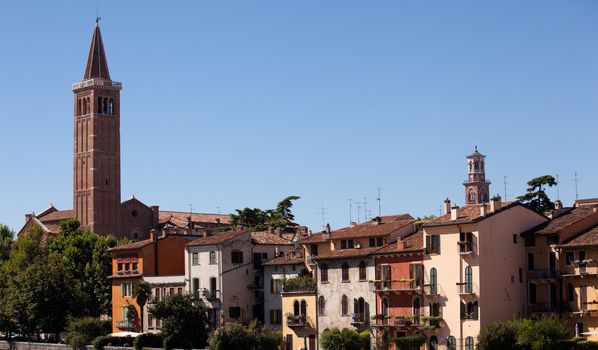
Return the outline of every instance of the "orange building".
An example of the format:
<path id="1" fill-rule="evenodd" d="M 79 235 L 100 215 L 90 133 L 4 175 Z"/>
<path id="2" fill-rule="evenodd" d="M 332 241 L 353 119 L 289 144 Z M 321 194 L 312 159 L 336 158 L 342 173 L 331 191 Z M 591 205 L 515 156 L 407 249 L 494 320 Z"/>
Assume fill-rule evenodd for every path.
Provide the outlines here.
<path id="1" fill-rule="evenodd" d="M 149 239 L 119 246 L 110 249 L 112 256 L 112 275 L 108 277 L 112 282 L 112 310 L 113 332 L 126 331 L 142 331 L 141 324 L 141 314 L 140 309 L 133 297 L 133 285 L 145 277 L 162 276 L 182 276 L 185 272 L 185 262 L 184 257 L 185 245 L 190 241 L 196 239 L 201 236 L 190 234 L 182 234 L 175 230 L 164 230 L 160 231 L 152 230 Z"/>

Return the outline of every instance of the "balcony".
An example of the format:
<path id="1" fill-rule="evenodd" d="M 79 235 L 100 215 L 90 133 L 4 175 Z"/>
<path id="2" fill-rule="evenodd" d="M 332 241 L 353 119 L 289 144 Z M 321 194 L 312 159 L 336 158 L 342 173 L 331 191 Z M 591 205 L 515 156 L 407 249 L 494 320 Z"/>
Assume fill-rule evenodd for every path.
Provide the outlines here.
<path id="1" fill-rule="evenodd" d="M 313 323 L 309 317 L 305 315 L 299 315 L 287 314 L 287 326 L 290 328 L 311 328 L 313 324 Z"/>
<path id="2" fill-rule="evenodd" d="M 122 83 L 112 81 L 108 79 L 96 78 L 98 79 L 89 79 L 82 81 L 78 83 L 72 84 L 72 90 L 75 91 L 88 87 L 96 87 L 111 88 L 117 90 L 122 89 Z"/>
<path id="3" fill-rule="evenodd" d="M 442 325 L 442 316 L 424 316 L 406 315 L 392 316 L 376 315 L 372 317 L 373 321 L 372 327 L 384 327 L 395 328 L 405 330 L 434 330 L 440 328 Z"/>
<path id="4" fill-rule="evenodd" d="M 586 276 L 593 276 L 598 275 L 598 266 L 594 266 L 580 265 L 578 264 L 574 266 L 567 266 L 563 271 L 562 277 L 580 277 L 582 278 Z"/>
<path id="5" fill-rule="evenodd" d="M 548 268 L 549 269 L 537 269 L 530 271 L 527 272 L 527 276 L 528 280 L 554 280 L 559 277 L 558 276 L 558 272 L 556 269 L 552 269 Z"/>
<path id="6" fill-rule="evenodd" d="M 132 321 L 126 320 L 122 320 L 120 321 L 116 321 L 115 324 L 116 328 L 117 328 L 124 331 L 135 331 L 136 329 L 135 323 Z"/>
<path id="7" fill-rule="evenodd" d="M 356 326 L 361 326 L 365 324 L 366 324 L 366 315 L 363 313 L 353 313 L 351 319 L 351 325 Z"/>
<path id="8" fill-rule="evenodd" d="M 469 283 L 461 282 L 463 283 L 459 283 L 455 284 L 457 285 L 458 294 L 463 297 L 466 296 L 479 295 L 479 291 L 476 283 Z"/>
<path id="9" fill-rule="evenodd" d="M 422 292 L 422 285 L 413 280 L 409 279 L 410 280 L 394 280 L 374 281 L 370 281 L 370 291 L 377 293 L 385 294 L 390 293 L 398 294 L 405 293 L 411 294 L 412 293 L 418 294 Z"/>
<path id="10" fill-rule="evenodd" d="M 534 313 L 553 313 L 561 311 L 557 303 L 536 303 L 534 304 L 530 304 L 529 307 L 529 312 L 533 314 Z"/>
<path id="11" fill-rule="evenodd" d="M 458 244 L 458 253 L 463 256 L 469 255 L 473 255 L 474 253 L 473 242 L 465 241 L 459 241 Z"/>

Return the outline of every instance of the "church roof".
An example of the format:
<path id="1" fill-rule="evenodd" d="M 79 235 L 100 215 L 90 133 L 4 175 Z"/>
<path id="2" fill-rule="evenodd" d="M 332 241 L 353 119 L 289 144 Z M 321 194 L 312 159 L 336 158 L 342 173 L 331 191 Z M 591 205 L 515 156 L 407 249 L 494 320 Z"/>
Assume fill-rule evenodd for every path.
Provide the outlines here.
<path id="1" fill-rule="evenodd" d="M 485 155 L 481 154 L 478 150 L 476 145 L 474 150 L 475 151 L 466 158 L 476 158 L 485 157 Z"/>
<path id="2" fill-rule="evenodd" d="M 101 35 L 100 28 L 98 23 L 96 23 L 91 43 L 84 76 L 84 80 L 96 78 L 101 78 L 110 80 L 110 76 L 106 57 L 103 43 Z"/>

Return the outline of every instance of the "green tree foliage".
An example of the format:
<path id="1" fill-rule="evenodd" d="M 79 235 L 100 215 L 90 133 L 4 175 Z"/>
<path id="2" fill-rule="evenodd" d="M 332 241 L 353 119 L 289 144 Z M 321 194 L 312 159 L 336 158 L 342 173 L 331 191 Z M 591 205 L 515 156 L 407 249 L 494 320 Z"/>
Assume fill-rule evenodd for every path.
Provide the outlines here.
<path id="1" fill-rule="evenodd" d="M 556 179 L 550 175 L 545 175 L 533 179 L 528 182 L 528 188 L 526 194 L 517 197 L 517 200 L 522 202 L 527 205 L 531 209 L 542 214 L 547 211 L 554 209 L 554 203 L 549 198 L 545 192 L 545 188 L 557 185 Z"/>
<path id="2" fill-rule="evenodd" d="M 422 334 L 414 334 L 416 335 L 395 338 L 395 343 L 396 347 L 400 350 L 419 350 L 422 345 L 426 342 L 426 337 Z"/>
<path id="3" fill-rule="evenodd" d="M 163 338 L 161 334 L 157 333 L 144 333 L 134 338 L 134 348 L 137 350 L 141 350 L 145 348 L 163 348 Z"/>
<path id="4" fill-rule="evenodd" d="M 294 226 L 298 225 L 294 221 L 294 216 L 291 210 L 293 205 L 293 201 L 300 199 L 300 196 L 288 196 L 277 204 L 276 208 L 274 209 L 263 210 L 258 208 L 253 208 L 236 209 L 237 214 L 232 214 L 230 224 L 231 229 L 235 229 L 239 225 L 253 231 L 262 231 L 270 228 L 284 228 L 288 226 Z"/>
<path id="5" fill-rule="evenodd" d="M 14 232 L 8 226 L 0 224 L 0 267 L 3 262 L 9 259 L 10 251 L 13 245 L 14 241 Z"/>
<path id="6" fill-rule="evenodd" d="M 517 343 L 517 329 L 510 323 L 493 322 L 489 324 L 481 330 L 478 336 L 478 350 L 495 350 L 514 349 Z"/>
<path id="7" fill-rule="evenodd" d="M 277 331 L 271 331 L 264 329 L 258 321 L 254 320 L 247 327 L 237 323 L 228 323 L 215 330 L 210 337 L 208 342 L 210 350 L 277 350 L 281 348 L 282 344 L 282 334 Z"/>
<path id="8" fill-rule="evenodd" d="M 359 333 L 353 330 L 346 328 L 340 330 L 337 328 L 330 329 L 325 329 L 322 333 L 320 337 L 320 342 L 322 346 L 323 350 L 362 350 L 362 342 Z"/>
<path id="9" fill-rule="evenodd" d="M 208 337 L 209 323 L 205 310 L 189 296 L 177 295 L 170 295 L 162 300 L 151 303 L 149 307 L 149 312 L 156 318 L 161 319 L 162 323 L 162 334 L 164 338 L 164 344 L 166 348 L 204 348 Z"/>
<path id="10" fill-rule="evenodd" d="M 67 338 L 67 343 L 74 349 L 81 348 L 81 345 L 91 344 L 94 339 L 101 336 L 105 336 L 111 333 L 112 328 L 111 321 L 98 319 L 93 317 L 83 317 L 85 318 L 72 319 L 69 323 L 67 330 L 69 334 Z"/>
<path id="11" fill-rule="evenodd" d="M 141 323 L 141 329 L 143 329 L 143 312 L 145 304 L 146 304 L 151 292 L 151 288 L 150 284 L 144 281 L 137 281 L 133 287 L 133 297 L 135 298 L 136 302 L 140 308 L 141 315 L 140 319 Z"/>

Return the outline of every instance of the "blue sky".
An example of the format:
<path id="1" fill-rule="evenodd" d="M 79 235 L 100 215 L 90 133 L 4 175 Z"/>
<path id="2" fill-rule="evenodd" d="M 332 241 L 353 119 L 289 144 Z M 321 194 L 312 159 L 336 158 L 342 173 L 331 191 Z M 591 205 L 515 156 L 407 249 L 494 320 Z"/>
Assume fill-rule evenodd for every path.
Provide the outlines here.
<path id="1" fill-rule="evenodd" d="M 594 1 L 296 1 L 198 1 L 156 2 L 101 0 L 99 4 L 102 30 L 112 78 L 124 84 L 121 96 L 122 200 L 134 195 L 147 204 L 159 204 L 163 209 L 214 212 L 229 212 L 246 206 L 268 208 L 287 195 L 302 195 L 295 208 L 297 220 L 315 230 L 322 228 L 321 205 L 334 229 L 349 222 L 349 198 L 362 201 L 365 196 L 374 217 L 377 213 L 377 187 L 382 187 L 382 214 L 409 212 L 416 216 L 437 214 L 445 196 L 462 205 L 464 197 L 465 158 L 476 144 L 487 157 L 487 177 L 492 180 L 491 193 L 504 193 L 503 176 L 508 176 L 508 200 L 525 191 L 525 181 L 542 174 L 560 174 L 560 198 L 569 206 L 575 198 L 574 173 L 579 173 L 579 197 L 598 197 L 598 2 Z M 1 130 L 0 221 L 18 230 L 26 212 L 41 212 L 50 202 L 61 209 L 72 208 L 73 101 L 70 86 L 82 78 L 95 18 L 96 1 L 1 1 L 0 6 L 0 80 Z"/>

